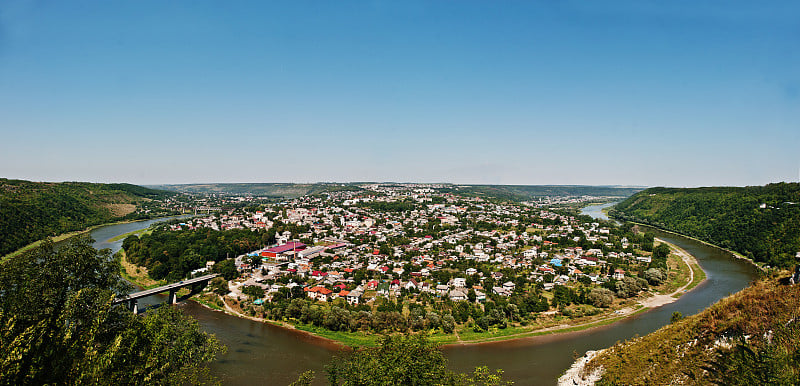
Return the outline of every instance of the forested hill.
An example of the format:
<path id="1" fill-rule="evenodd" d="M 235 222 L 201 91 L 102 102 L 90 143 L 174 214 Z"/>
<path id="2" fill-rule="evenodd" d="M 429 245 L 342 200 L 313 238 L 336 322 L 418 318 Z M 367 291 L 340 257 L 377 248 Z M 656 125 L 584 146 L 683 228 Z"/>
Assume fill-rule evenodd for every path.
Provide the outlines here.
<path id="1" fill-rule="evenodd" d="M 0 256 L 10 253 L 30 243 L 46 237 L 83 229 L 95 225 L 117 220 L 145 218 L 158 214 L 170 214 L 151 211 L 145 215 L 141 209 L 149 202 L 174 195 L 174 193 L 155 190 L 129 184 L 103 184 L 76 182 L 48 183 L 6 179 L 0 178 Z"/>
<path id="2" fill-rule="evenodd" d="M 614 217 L 648 224 L 700 239 L 738 252 L 757 261 L 774 266 L 787 266 L 797 263 L 795 257 L 800 248 L 800 183 L 777 183 L 764 186 L 746 187 L 664 188 L 651 188 L 641 192 L 616 205 L 609 213 Z"/>

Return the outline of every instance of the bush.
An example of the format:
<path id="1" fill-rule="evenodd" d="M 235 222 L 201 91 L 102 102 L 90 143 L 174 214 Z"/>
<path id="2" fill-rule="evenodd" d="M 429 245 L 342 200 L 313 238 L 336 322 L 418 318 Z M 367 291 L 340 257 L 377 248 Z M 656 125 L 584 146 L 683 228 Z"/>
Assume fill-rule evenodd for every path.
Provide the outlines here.
<path id="1" fill-rule="evenodd" d="M 659 268 L 650 268 L 644 273 L 644 277 L 650 285 L 659 285 L 665 281 L 667 277 L 666 273 L 663 269 Z"/>

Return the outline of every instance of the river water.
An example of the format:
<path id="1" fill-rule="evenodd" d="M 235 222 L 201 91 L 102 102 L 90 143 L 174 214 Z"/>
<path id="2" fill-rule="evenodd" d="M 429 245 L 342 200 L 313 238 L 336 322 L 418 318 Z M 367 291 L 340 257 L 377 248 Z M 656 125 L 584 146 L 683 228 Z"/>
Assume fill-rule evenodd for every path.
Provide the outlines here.
<path id="1" fill-rule="evenodd" d="M 678 311 L 685 315 L 694 314 L 727 295 L 741 290 L 757 277 L 755 268 L 724 251 L 683 237 L 653 230 L 656 236 L 683 248 L 696 257 L 702 268 L 706 271 L 708 279 L 675 302 L 649 311 L 610 325 L 578 332 L 528 338 L 511 341 L 477 345 L 457 345 L 442 348 L 454 370 L 467 372 L 480 365 L 503 369 L 506 377 L 519 385 L 551 385 L 572 363 L 576 355 L 581 355 L 587 351 L 609 347 L 618 341 L 649 333 L 669 323 L 672 312 Z M 205 330 L 216 335 L 229 350 L 211 365 L 212 372 L 226 385 L 285 385 L 293 381 L 305 370 L 314 370 L 317 375 L 317 384 L 324 384 L 324 367 L 337 353 L 336 347 L 313 337 L 269 325 L 235 317 L 207 309 L 193 302 L 184 302 L 178 306 L 199 320 Z M 118 250 L 122 242 L 104 243 L 111 237 L 149 226 L 148 222 L 107 226 L 93 231 L 91 236 L 97 240 L 96 246 Z M 582 211 L 597 218 L 602 216 L 602 204 L 587 207 Z M 157 298 L 150 301 L 161 301 Z"/>

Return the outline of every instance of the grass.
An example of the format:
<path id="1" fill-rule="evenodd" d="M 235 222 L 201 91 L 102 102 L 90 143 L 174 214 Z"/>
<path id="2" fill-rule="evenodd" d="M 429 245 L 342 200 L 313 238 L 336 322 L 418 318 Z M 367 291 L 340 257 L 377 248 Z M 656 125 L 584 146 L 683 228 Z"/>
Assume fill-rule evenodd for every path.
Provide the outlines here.
<path id="1" fill-rule="evenodd" d="M 161 286 L 167 284 L 166 281 L 157 281 L 150 278 L 146 268 L 137 266 L 127 260 L 124 250 L 119 251 L 121 267 L 121 275 L 127 280 L 145 289 L 149 289 Z"/>
<path id="2" fill-rule="evenodd" d="M 143 234 L 147 234 L 152 233 L 152 230 L 148 228 L 144 229 L 142 229 L 133 231 L 113 237 L 107 240 L 107 242 L 114 242 L 125 239 L 129 236 L 134 235 L 140 236 Z"/>
<path id="3" fill-rule="evenodd" d="M 219 298 L 215 295 L 208 296 L 211 294 L 204 294 L 199 296 L 195 296 L 192 300 L 194 300 L 203 305 L 214 310 L 221 311 L 225 311 L 222 307 L 216 304 L 216 300 Z"/>
<path id="4" fill-rule="evenodd" d="M 687 291 L 695 287 L 707 278 L 705 271 L 696 263 L 692 263 L 692 268 L 694 272 L 694 278 L 687 288 Z"/>
<path id="5" fill-rule="evenodd" d="M 366 332 L 350 332 L 332 331 L 324 328 L 311 325 L 297 323 L 293 325 L 297 330 L 308 332 L 318 336 L 336 341 L 351 347 L 358 347 L 362 346 L 367 347 L 375 347 L 378 345 L 378 341 L 381 335 L 365 333 Z M 280 325 L 274 321 L 269 323 Z"/>
<path id="6" fill-rule="evenodd" d="M 43 240 L 38 240 L 4 256 L 3 260 L 17 256 L 35 248 L 42 244 Z M 77 236 L 87 233 L 94 228 L 92 228 L 85 230 L 75 231 L 67 233 L 52 237 L 51 240 L 54 242 L 59 242 Z"/>
<path id="7" fill-rule="evenodd" d="M 671 294 L 688 283 L 691 275 L 691 268 L 685 263 L 681 257 L 674 253 L 670 253 L 667 262 L 669 269 L 667 282 L 660 288 L 659 293 L 662 294 Z"/>

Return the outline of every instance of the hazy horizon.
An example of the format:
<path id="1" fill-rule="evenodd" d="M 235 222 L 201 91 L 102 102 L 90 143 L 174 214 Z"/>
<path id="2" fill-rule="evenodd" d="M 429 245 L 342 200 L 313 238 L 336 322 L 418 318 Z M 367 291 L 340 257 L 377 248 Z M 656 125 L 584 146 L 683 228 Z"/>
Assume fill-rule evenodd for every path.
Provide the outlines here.
<path id="1" fill-rule="evenodd" d="M 761 4 L 744 1 L 719 3 L 618 1 L 604 2 L 431 2 L 427 1 L 309 2 L 138 2 L 92 1 L 78 3 L 11 0 L 0 3 L 0 177 L 38 181 L 126 182 L 141 185 L 204 183 L 307 183 L 313 181 L 407 181 L 428 183 L 532 185 L 743 186 L 800 180 L 800 2 L 782 1 Z"/>

